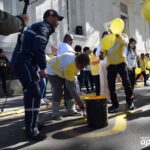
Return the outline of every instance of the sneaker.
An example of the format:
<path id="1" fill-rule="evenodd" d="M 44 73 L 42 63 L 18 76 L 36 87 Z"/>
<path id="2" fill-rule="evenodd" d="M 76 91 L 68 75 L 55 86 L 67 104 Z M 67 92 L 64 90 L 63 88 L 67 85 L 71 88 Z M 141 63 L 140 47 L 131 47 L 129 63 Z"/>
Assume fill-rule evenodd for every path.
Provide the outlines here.
<path id="1" fill-rule="evenodd" d="M 52 119 L 52 120 L 59 121 L 63 120 L 62 116 L 58 115 L 57 116 L 53 116 Z"/>
<path id="2" fill-rule="evenodd" d="M 42 100 L 41 98 L 41 105 L 45 105 L 46 103 L 43 98 Z"/>
<path id="3" fill-rule="evenodd" d="M 134 110 L 135 108 L 133 101 L 129 106 L 128 104 L 128 109 L 130 110 Z"/>
<path id="4" fill-rule="evenodd" d="M 30 140 L 37 141 L 41 141 L 45 139 L 46 139 L 46 135 L 45 134 L 41 134 L 39 133 L 36 135 L 35 135 L 31 133 L 27 132 L 26 135 L 26 137 Z"/>
<path id="5" fill-rule="evenodd" d="M 111 106 L 109 107 L 108 108 L 108 112 L 110 113 L 114 113 L 118 112 L 119 108 L 120 107 Z"/>
<path id="6" fill-rule="evenodd" d="M 43 99 L 45 103 L 49 103 L 51 101 L 45 97 L 44 99 L 43 97 Z"/>
<path id="7" fill-rule="evenodd" d="M 70 111 L 72 112 L 68 112 L 68 116 L 81 116 L 82 114 L 80 112 L 76 111 Z"/>

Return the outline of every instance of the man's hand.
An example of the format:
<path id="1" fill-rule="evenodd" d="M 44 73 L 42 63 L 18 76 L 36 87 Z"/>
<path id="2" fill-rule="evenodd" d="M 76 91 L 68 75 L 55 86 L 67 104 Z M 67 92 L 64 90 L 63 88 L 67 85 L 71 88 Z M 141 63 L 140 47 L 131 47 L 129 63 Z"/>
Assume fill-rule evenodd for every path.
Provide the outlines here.
<path id="1" fill-rule="evenodd" d="M 20 16 L 24 21 L 25 25 L 27 25 L 29 21 L 29 16 L 26 14 L 21 14 Z"/>
<path id="2" fill-rule="evenodd" d="M 48 70 L 44 69 L 42 70 L 41 71 L 41 76 L 43 77 L 47 77 L 47 71 Z"/>

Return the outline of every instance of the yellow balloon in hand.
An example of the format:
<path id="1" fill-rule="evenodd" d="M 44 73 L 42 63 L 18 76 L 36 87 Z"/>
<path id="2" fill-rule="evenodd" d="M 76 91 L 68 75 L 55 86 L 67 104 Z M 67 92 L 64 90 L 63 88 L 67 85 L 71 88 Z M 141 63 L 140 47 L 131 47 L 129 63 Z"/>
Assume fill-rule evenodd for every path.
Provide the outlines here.
<path id="1" fill-rule="evenodd" d="M 145 20 L 148 21 L 150 21 L 150 0 L 146 0 L 142 8 L 142 15 L 143 15 Z"/>
<path id="2" fill-rule="evenodd" d="M 119 34 L 123 32 L 125 25 L 124 26 L 124 21 L 122 19 L 118 18 L 114 19 L 111 23 L 110 28 L 111 32 L 115 34 Z"/>
<path id="3" fill-rule="evenodd" d="M 116 38 L 116 35 L 114 34 L 110 34 L 105 36 L 104 36 L 102 40 L 101 41 L 101 46 L 103 50 L 108 50 L 114 46 Z"/>
<path id="4" fill-rule="evenodd" d="M 136 76 L 137 75 L 141 73 L 142 72 L 141 68 L 136 68 L 135 71 Z"/>

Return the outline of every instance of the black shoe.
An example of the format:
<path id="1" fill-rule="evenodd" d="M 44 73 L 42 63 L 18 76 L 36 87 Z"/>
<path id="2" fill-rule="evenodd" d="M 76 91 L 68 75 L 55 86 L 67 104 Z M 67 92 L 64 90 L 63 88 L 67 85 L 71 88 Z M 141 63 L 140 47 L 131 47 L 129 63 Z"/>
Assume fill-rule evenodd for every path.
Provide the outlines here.
<path id="1" fill-rule="evenodd" d="M 41 123 L 38 123 L 38 129 L 41 130 L 45 128 L 45 124 Z"/>
<path id="2" fill-rule="evenodd" d="M 119 108 L 120 107 L 111 106 L 109 107 L 108 108 L 108 112 L 110 113 L 114 113 L 118 112 Z"/>
<path id="3" fill-rule="evenodd" d="M 53 116 L 52 119 L 53 120 L 55 121 L 59 121 L 63 120 L 62 116 L 58 115 L 57 116 Z"/>
<path id="4" fill-rule="evenodd" d="M 37 141 L 41 141 L 45 139 L 46 139 L 46 135 L 44 134 L 40 134 L 40 133 L 36 135 L 35 135 L 31 133 L 26 133 L 26 137 L 30 140 Z"/>
<path id="5" fill-rule="evenodd" d="M 128 109 L 130 110 L 134 110 L 135 108 L 133 101 L 132 103 L 128 105 Z"/>

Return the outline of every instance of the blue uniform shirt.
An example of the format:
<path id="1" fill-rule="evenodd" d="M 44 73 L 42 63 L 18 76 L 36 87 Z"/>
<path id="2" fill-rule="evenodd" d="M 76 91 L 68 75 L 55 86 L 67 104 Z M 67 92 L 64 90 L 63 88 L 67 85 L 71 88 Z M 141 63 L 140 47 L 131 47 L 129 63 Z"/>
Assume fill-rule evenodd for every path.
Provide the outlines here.
<path id="1" fill-rule="evenodd" d="M 41 70 L 46 68 L 46 66 L 45 49 L 49 39 L 49 36 L 54 32 L 54 28 L 48 21 L 44 21 L 42 22 L 36 23 L 27 28 L 28 29 L 24 31 L 23 35 L 23 39 L 21 49 L 21 51 L 17 56 L 15 60 L 15 63 L 28 63 L 34 66 L 39 66 Z"/>

